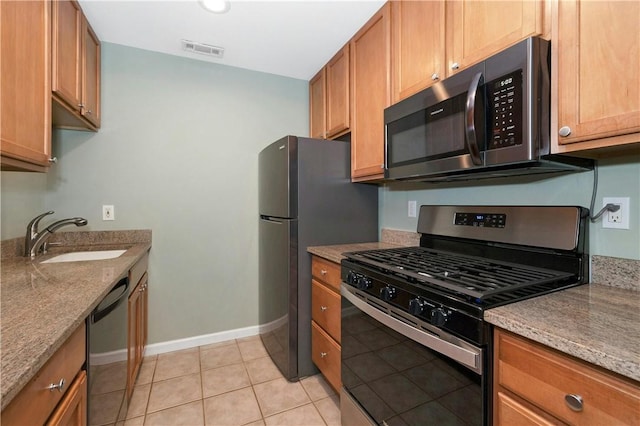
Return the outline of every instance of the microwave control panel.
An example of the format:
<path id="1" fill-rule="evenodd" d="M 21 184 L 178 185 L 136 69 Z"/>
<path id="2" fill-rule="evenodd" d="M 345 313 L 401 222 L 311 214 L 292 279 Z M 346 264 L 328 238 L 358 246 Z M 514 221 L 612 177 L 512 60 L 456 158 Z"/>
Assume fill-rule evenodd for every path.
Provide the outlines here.
<path id="1" fill-rule="evenodd" d="M 522 126 L 523 107 L 522 102 L 522 90 L 523 81 L 522 70 L 517 71 L 488 82 L 485 86 L 487 91 L 489 122 L 491 125 L 487 149 L 497 149 L 522 144 L 522 135 L 523 131 Z"/>

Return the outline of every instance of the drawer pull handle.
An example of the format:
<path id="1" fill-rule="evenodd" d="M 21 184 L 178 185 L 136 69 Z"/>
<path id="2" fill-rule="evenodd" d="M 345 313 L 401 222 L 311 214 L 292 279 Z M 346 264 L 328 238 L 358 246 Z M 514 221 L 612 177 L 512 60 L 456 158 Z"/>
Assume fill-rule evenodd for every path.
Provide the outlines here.
<path id="1" fill-rule="evenodd" d="M 569 394 L 565 395 L 565 401 L 569 408 L 574 411 L 579 412 L 583 411 L 583 400 L 581 396 L 576 394 Z"/>
<path id="2" fill-rule="evenodd" d="M 325 352 L 320 352 L 320 354 L 321 358 L 325 358 L 327 355 L 327 353 Z"/>
<path id="3" fill-rule="evenodd" d="M 321 276 L 322 274 L 323 276 L 327 274 L 327 270 L 322 269 L 320 272 L 321 272 Z"/>
<path id="4" fill-rule="evenodd" d="M 321 306 L 320 308 L 322 312 L 323 310 L 323 312 L 327 310 L 327 307 L 326 306 Z"/>
<path id="5" fill-rule="evenodd" d="M 60 392 L 62 392 L 65 384 L 65 382 L 64 378 L 61 378 L 58 384 L 53 383 L 48 386 L 48 388 L 50 391 L 57 390 Z"/>

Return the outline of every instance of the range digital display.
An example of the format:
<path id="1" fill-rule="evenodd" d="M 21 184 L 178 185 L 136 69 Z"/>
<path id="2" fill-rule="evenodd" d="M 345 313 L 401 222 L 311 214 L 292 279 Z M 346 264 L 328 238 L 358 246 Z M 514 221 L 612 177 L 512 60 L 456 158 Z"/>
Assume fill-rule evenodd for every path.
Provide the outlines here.
<path id="1" fill-rule="evenodd" d="M 492 213 L 463 213 L 458 212 L 455 213 L 454 222 L 455 225 L 466 226 L 498 228 L 504 228 L 506 224 L 506 214 Z"/>

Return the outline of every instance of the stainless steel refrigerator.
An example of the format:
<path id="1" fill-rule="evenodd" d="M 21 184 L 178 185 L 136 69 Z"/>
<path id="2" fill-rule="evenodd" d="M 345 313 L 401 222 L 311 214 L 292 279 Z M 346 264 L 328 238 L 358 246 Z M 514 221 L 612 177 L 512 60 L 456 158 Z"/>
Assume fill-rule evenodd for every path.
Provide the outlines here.
<path id="1" fill-rule="evenodd" d="M 307 250 L 309 246 L 376 241 L 378 237 L 378 189 L 375 185 L 350 183 L 350 142 L 321 140 L 290 136 L 286 136 L 263 149 L 259 155 L 259 318 L 261 339 L 269 354 L 287 380 L 293 381 L 317 373 L 311 354 L 311 257 Z"/>

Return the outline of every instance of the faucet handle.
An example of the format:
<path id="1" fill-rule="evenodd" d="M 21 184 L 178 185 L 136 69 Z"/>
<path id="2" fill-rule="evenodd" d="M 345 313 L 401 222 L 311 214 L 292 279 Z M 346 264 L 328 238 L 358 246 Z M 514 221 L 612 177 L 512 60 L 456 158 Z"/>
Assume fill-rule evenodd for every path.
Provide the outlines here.
<path id="1" fill-rule="evenodd" d="M 38 231 L 38 225 L 41 219 L 43 219 L 45 216 L 50 215 L 54 213 L 54 211 L 48 211 L 46 212 L 41 214 L 32 219 L 27 226 L 27 229 L 30 234 L 31 237 L 35 236 L 35 235 Z"/>

